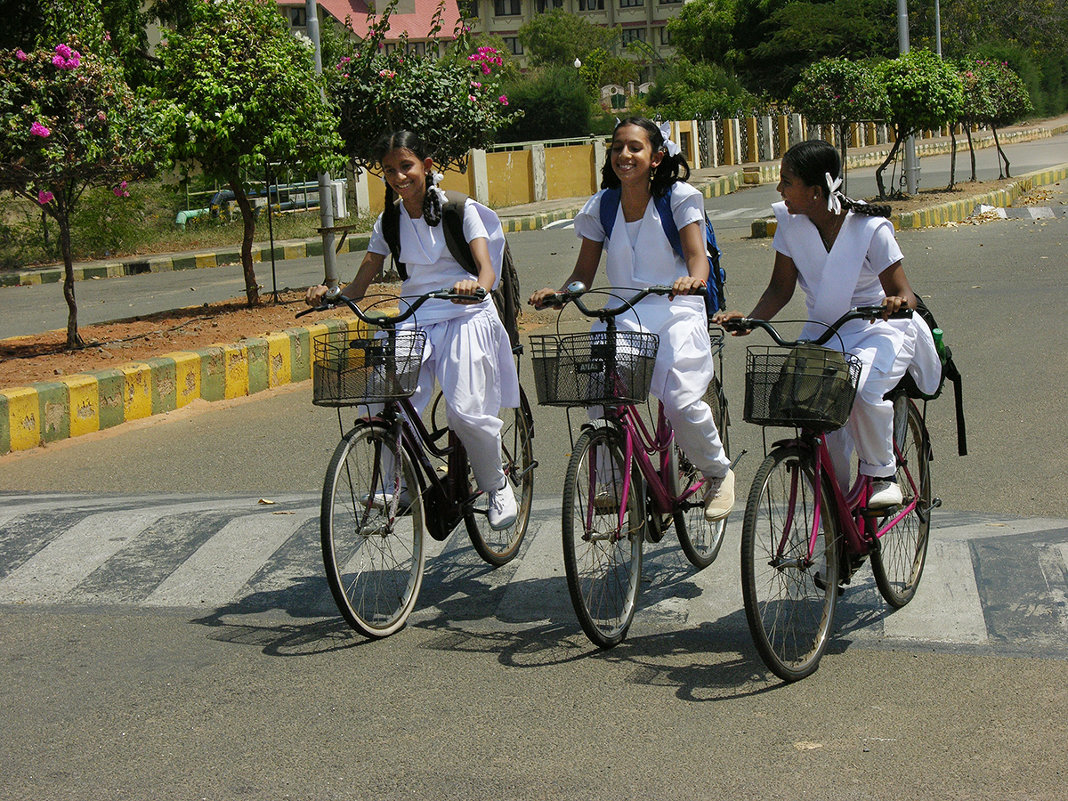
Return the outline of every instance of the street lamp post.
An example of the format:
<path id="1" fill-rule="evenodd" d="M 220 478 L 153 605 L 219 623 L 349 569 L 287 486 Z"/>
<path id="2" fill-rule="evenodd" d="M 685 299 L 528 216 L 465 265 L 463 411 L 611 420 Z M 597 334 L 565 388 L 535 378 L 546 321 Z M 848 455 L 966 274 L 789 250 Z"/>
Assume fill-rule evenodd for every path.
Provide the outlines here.
<path id="1" fill-rule="evenodd" d="M 906 190 L 910 196 L 916 193 L 920 169 L 916 152 L 915 135 L 910 135 L 905 142 L 905 162 L 904 171 L 906 182 Z M 909 52 L 909 36 L 906 0 L 897 0 L 898 18 L 899 53 L 903 55 Z"/>
<path id="2" fill-rule="evenodd" d="M 332 189 L 332 182 L 329 172 L 318 173 L 320 217 L 323 245 L 324 271 L 324 282 L 328 288 L 328 295 L 336 294 L 338 290 L 338 282 L 333 231 L 334 223 Z M 306 0 L 306 30 L 314 48 L 314 62 L 316 75 L 322 75 L 322 61 L 317 6 L 316 0 Z"/>

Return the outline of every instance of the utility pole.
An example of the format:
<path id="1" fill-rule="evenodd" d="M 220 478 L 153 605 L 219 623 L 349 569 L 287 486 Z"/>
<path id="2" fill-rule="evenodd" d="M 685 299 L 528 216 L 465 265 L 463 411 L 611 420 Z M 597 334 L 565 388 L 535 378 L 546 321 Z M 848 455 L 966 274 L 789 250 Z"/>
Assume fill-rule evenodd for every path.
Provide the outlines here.
<path id="1" fill-rule="evenodd" d="M 909 135 L 904 144 L 905 153 L 904 158 L 904 173 L 906 181 L 906 190 L 909 195 L 915 195 L 917 188 L 920 169 L 916 152 L 915 135 Z M 906 0 L 897 0 L 898 18 L 899 53 L 903 55 L 909 52 L 909 36 Z"/>
<path id="2" fill-rule="evenodd" d="M 336 295 L 339 290 L 335 255 L 334 234 L 332 230 L 334 226 L 333 203 L 332 191 L 333 187 L 329 172 L 318 173 L 320 217 L 322 231 L 324 270 L 324 282 L 328 289 L 328 296 Z M 308 36 L 313 43 L 315 74 L 318 76 L 322 74 L 322 62 L 317 4 L 316 0 L 306 0 L 306 28 Z"/>

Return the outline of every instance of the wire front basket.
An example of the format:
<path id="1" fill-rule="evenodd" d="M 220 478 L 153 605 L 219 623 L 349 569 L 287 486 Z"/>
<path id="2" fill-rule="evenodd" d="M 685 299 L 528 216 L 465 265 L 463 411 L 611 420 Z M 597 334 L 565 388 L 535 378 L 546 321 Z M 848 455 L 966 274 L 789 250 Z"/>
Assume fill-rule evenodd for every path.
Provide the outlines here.
<path id="1" fill-rule="evenodd" d="M 418 379 L 426 337 L 424 330 L 406 330 L 354 336 L 350 331 L 334 331 L 315 336 L 313 359 L 313 403 L 319 406 L 336 407 L 394 400 L 408 397 L 414 393 Z"/>
<path id="2" fill-rule="evenodd" d="M 800 345 L 792 348 L 754 346 L 747 348 L 744 418 L 747 422 L 767 426 L 801 427 L 819 431 L 829 431 L 842 427 L 849 417 L 861 371 L 861 363 L 855 356 L 812 345 Z"/>
<path id="3" fill-rule="evenodd" d="M 611 337 L 605 331 L 563 335 L 534 335 L 530 336 L 535 384 L 539 404 L 549 406 L 581 406 L 643 403 L 648 396 L 659 338 L 651 333 L 617 330 Z"/>

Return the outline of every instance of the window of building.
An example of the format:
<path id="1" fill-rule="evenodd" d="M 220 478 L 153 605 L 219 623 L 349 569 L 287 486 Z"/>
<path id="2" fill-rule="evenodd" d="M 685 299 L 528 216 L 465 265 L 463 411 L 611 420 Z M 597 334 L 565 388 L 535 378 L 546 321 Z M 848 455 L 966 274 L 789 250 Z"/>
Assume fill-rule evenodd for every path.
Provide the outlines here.
<path id="1" fill-rule="evenodd" d="M 684 2 L 684 0 L 659 0 L 659 4 L 661 5 L 676 4 L 680 4 Z"/>
<path id="2" fill-rule="evenodd" d="M 624 45 L 636 41 L 646 42 L 646 30 L 643 28 L 624 28 L 622 31 L 622 42 Z"/>
<path id="3" fill-rule="evenodd" d="M 415 42 L 409 42 L 408 47 L 408 53 L 420 56 L 426 55 L 427 49 L 427 43 L 422 41 Z"/>
<path id="4" fill-rule="evenodd" d="M 578 9 L 580 11 L 604 11 L 604 0 L 579 0 Z"/>
<path id="5" fill-rule="evenodd" d="M 392 53 L 397 50 L 398 44 L 394 42 L 389 42 L 384 44 L 383 51 L 384 53 L 388 54 Z"/>
<path id="6" fill-rule="evenodd" d="M 672 36 L 667 26 L 659 27 L 659 40 L 661 45 L 672 45 Z"/>
<path id="7" fill-rule="evenodd" d="M 549 11 L 555 8 L 563 8 L 563 0 L 536 0 L 535 4 L 537 12 L 542 13 Z"/>
<path id="8" fill-rule="evenodd" d="M 285 10 L 287 19 L 288 19 L 292 27 L 306 27 L 306 9 L 299 7 L 287 7 Z"/>
<path id="9" fill-rule="evenodd" d="M 494 16 L 519 16 L 521 13 L 521 0 L 494 0 Z"/>
<path id="10" fill-rule="evenodd" d="M 619 8 L 640 7 L 644 5 L 644 0 L 619 0 Z"/>
<path id="11" fill-rule="evenodd" d="M 503 37 L 503 41 L 509 52 L 513 55 L 523 55 L 523 47 L 521 42 L 517 36 L 508 37 Z"/>
<path id="12" fill-rule="evenodd" d="M 458 10 L 463 18 L 468 19 L 477 18 L 479 15 L 479 4 L 478 0 L 462 0 L 458 4 Z"/>

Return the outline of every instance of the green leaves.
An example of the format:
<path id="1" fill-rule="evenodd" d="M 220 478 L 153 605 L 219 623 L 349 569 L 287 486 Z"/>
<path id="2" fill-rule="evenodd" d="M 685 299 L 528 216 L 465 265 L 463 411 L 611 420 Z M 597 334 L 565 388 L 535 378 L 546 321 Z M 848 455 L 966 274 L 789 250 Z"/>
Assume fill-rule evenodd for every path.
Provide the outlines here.
<path id="1" fill-rule="evenodd" d="M 889 117 L 897 129 L 899 138 L 903 138 L 912 132 L 923 129 L 936 129 L 943 124 L 957 122 L 964 105 L 963 84 L 954 66 L 927 50 L 913 50 L 893 60 L 885 62 L 878 67 L 878 75 L 886 88 L 889 105 Z"/>
<path id="2" fill-rule="evenodd" d="M 813 122 L 838 125 L 865 120 L 882 119 L 887 114 L 889 101 L 886 90 L 874 71 L 865 64 L 841 58 L 822 59 L 805 69 L 790 95 L 790 105 Z"/>

